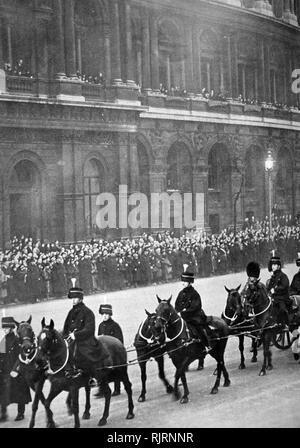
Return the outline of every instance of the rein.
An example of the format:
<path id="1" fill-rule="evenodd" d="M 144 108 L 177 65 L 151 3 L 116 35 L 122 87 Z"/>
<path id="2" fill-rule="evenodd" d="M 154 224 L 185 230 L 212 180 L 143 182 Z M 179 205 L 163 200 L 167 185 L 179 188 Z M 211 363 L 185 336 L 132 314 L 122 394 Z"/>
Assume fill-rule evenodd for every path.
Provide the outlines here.
<path id="1" fill-rule="evenodd" d="M 269 297 L 267 298 L 269 298 L 269 302 L 266 308 L 260 312 L 256 314 L 250 314 L 248 315 L 252 318 L 254 318 L 266 312 L 270 307 L 272 303 L 272 299 Z"/>
<path id="2" fill-rule="evenodd" d="M 47 373 L 51 375 L 54 375 L 58 373 L 64 369 L 68 361 L 69 357 L 69 348 L 66 340 L 64 340 L 66 347 L 67 352 L 66 354 L 66 358 L 62 366 L 55 371 L 52 370 L 50 364 L 49 360 L 48 362 L 48 366 Z"/>
<path id="3" fill-rule="evenodd" d="M 38 347 L 35 347 L 35 351 L 33 356 L 32 358 L 28 357 L 31 355 L 25 355 L 25 359 L 24 361 L 20 352 L 19 357 L 20 362 L 21 362 L 26 365 L 30 364 L 35 358 L 37 354 L 38 349 L 36 348 Z"/>
<path id="4" fill-rule="evenodd" d="M 154 342 L 153 337 L 152 335 L 151 338 L 149 338 L 145 337 L 142 333 L 142 329 L 144 325 L 147 320 L 147 318 L 145 318 L 145 320 L 141 323 L 138 334 L 139 334 L 139 336 L 149 344 L 152 344 Z"/>
<path id="5" fill-rule="evenodd" d="M 184 327 L 184 320 L 180 317 L 179 317 L 173 322 L 170 323 L 173 324 L 177 322 L 179 319 L 181 322 L 181 327 L 179 333 L 172 338 L 168 338 L 166 331 L 165 332 L 166 338 L 166 342 L 171 342 L 175 340 L 175 339 L 179 337 L 179 336 L 182 332 Z"/>

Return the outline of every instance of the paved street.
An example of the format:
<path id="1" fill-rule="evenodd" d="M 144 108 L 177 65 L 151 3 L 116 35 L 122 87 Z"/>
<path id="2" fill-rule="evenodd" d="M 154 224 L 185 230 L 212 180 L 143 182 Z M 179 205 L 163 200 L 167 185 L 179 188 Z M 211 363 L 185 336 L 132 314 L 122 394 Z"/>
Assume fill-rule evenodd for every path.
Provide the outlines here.
<path id="1" fill-rule="evenodd" d="M 239 360 L 238 339 L 234 337 L 229 339 L 225 354 L 226 365 L 232 384 L 228 389 L 221 386 L 217 395 L 210 395 L 210 390 L 215 380 L 213 373 L 216 361 L 210 357 L 205 358 L 205 369 L 199 373 L 196 369 L 196 362 L 191 365 L 187 377 L 190 393 L 190 402 L 184 406 L 174 400 L 166 392 L 158 377 L 156 362 L 147 363 L 147 402 L 137 403 L 141 385 L 138 365 L 131 365 L 128 369 L 133 388 L 135 408 L 135 419 L 128 422 L 125 418 L 127 411 L 126 395 L 123 389 L 121 395 L 112 399 L 107 428 L 177 428 L 179 423 L 181 428 L 211 428 L 215 427 L 236 428 L 281 427 L 300 427 L 299 389 L 300 390 L 299 364 L 295 362 L 291 350 L 282 351 L 272 347 L 274 369 L 264 377 L 257 376 L 262 360 L 262 354 L 260 349 L 258 364 L 250 363 L 251 355 L 249 351 L 251 341 L 247 338 L 245 344 L 246 370 L 242 371 L 238 370 Z M 85 303 L 95 312 L 97 324 L 101 321 L 98 313 L 99 305 L 105 301 L 113 306 L 115 320 L 120 323 L 124 333 L 126 348 L 131 345 L 139 324 L 145 317 L 145 310 L 154 311 L 157 303 L 156 294 L 165 299 L 172 295 L 174 300 L 181 287 L 180 282 L 162 285 L 152 286 L 143 288 L 90 296 L 85 298 Z M 246 273 L 239 273 L 204 279 L 196 279 L 195 286 L 201 295 L 205 313 L 219 316 L 224 308 L 226 297 L 224 285 L 230 288 L 246 283 Z M 46 323 L 53 317 L 56 329 L 61 329 L 65 317 L 72 304 L 69 299 L 6 308 L 6 315 L 13 315 L 16 320 L 26 320 L 32 314 L 32 326 L 37 334 L 40 330 L 42 317 L 46 317 Z M 60 427 L 73 427 L 73 418 L 68 416 L 64 403 L 66 396 L 65 391 L 53 401 L 52 406 L 56 423 Z M 93 397 L 96 391 L 92 390 L 92 416 L 89 421 L 81 421 L 82 427 L 95 427 L 103 411 L 104 399 L 98 400 Z M 0 427 L 27 427 L 29 422 L 30 407 L 26 407 L 26 417 L 24 421 L 15 423 L 16 405 L 11 405 L 8 410 L 10 419 Z M 36 427 L 45 427 L 45 413 L 41 404 L 37 414 Z M 166 356 L 165 367 L 167 377 L 173 382 L 174 367 Z M 291 280 L 297 269 L 295 265 L 289 265 L 283 268 Z M 80 393 L 80 407 L 82 415 L 84 403 L 84 389 Z M 262 282 L 269 278 L 269 273 L 264 269 L 261 274 Z M 128 358 L 132 361 L 136 356 L 135 351 L 129 351 Z"/>

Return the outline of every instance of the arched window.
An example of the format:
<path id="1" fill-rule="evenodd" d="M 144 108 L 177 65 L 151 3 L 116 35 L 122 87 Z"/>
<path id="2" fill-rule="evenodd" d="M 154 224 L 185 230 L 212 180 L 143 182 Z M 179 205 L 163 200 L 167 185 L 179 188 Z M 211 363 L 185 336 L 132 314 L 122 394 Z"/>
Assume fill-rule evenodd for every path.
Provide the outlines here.
<path id="1" fill-rule="evenodd" d="M 103 166 L 99 160 L 92 158 L 86 162 L 84 169 L 84 194 L 85 214 L 85 218 L 86 228 L 89 235 L 93 232 L 98 233 L 98 230 L 96 224 L 96 214 L 98 210 L 96 204 L 97 197 L 100 193 L 104 191 L 104 177 L 105 175 Z"/>
<path id="2" fill-rule="evenodd" d="M 238 95 L 242 95 L 242 97 L 248 100 L 256 100 L 258 95 L 258 73 L 257 50 L 257 45 L 255 39 L 248 36 L 245 37 L 241 36 L 238 42 Z"/>
<path id="3" fill-rule="evenodd" d="M 22 160 L 15 165 L 10 176 L 9 192 L 10 208 L 10 237 L 25 235 L 40 239 L 42 235 L 42 218 L 41 201 L 42 195 L 41 180 L 41 176 L 35 164 L 29 160 Z"/>

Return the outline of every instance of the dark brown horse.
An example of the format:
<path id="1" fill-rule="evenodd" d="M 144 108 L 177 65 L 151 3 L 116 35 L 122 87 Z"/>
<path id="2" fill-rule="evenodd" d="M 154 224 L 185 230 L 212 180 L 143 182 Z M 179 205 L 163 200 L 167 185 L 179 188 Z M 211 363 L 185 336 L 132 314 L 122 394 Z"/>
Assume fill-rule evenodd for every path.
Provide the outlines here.
<path id="1" fill-rule="evenodd" d="M 39 399 L 45 407 L 47 418 L 47 427 L 55 427 L 52 411 L 46 408 L 45 402 L 46 400 L 42 391 L 47 377 L 45 373 L 46 365 L 37 355 L 37 349 L 35 335 L 31 326 L 31 315 L 27 321 L 15 322 L 17 329 L 17 334 L 19 339 L 20 349 L 19 357 L 11 373 L 12 376 L 22 375 L 28 385 L 34 392 L 34 398 L 32 404 L 32 412 L 29 427 L 33 428 L 35 424 L 35 417 L 38 409 Z"/>
<path id="2" fill-rule="evenodd" d="M 224 319 L 228 326 L 230 331 L 230 335 L 236 335 L 239 339 L 239 349 L 241 358 L 240 362 L 239 369 L 245 369 L 244 344 L 244 340 L 245 336 L 251 337 L 252 341 L 252 348 L 253 354 L 251 362 L 257 362 L 257 336 L 256 336 L 250 332 L 254 329 L 254 324 L 252 319 L 247 318 L 247 316 L 243 306 L 241 296 L 239 292 L 241 285 L 236 288 L 228 289 L 225 285 L 225 289 L 228 293 L 227 298 L 225 309 L 222 314 L 222 319 Z"/>
<path id="3" fill-rule="evenodd" d="M 65 374 L 67 366 L 70 361 L 70 353 L 67 341 L 63 337 L 54 327 L 54 323 L 51 318 L 50 325 L 45 325 L 45 319 L 42 320 L 42 329 L 38 337 L 38 351 L 41 356 L 49 362 L 49 377 L 51 384 L 51 389 L 44 405 L 49 409 L 53 399 L 64 390 L 70 392 L 74 418 L 74 427 L 80 427 L 79 414 L 78 397 L 79 389 L 86 386 L 90 379 L 91 372 L 87 371 L 77 378 L 71 378 Z M 93 366 L 93 374 L 104 393 L 105 403 L 103 414 L 97 425 L 102 426 L 106 424 L 109 413 L 111 394 L 109 383 L 116 380 L 122 381 L 128 397 L 128 412 L 126 418 L 130 419 L 134 418 L 132 394 L 132 390 L 127 371 L 127 355 L 126 350 L 122 343 L 116 338 L 109 336 L 100 336 L 98 339 L 102 348 L 108 352 L 110 362 L 106 365 L 99 362 Z"/>
<path id="4" fill-rule="evenodd" d="M 186 370 L 188 365 L 195 360 L 200 358 L 204 359 L 207 353 L 205 345 L 201 338 L 196 339 L 192 339 L 186 323 L 175 310 L 171 303 L 171 297 L 167 300 L 162 300 L 157 296 L 159 304 L 156 310 L 157 317 L 155 326 L 153 330 L 155 337 L 159 340 L 161 344 L 166 344 L 166 350 L 176 369 L 174 385 L 174 395 L 176 399 L 180 399 L 180 393 L 178 387 L 179 378 L 181 379 L 184 390 L 184 394 L 181 399 L 181 403 L 187 403 L 188 399 L 189 391 L 186 378 Z M 217 362 L 217 377 L 211 392 L 213 394 L 217 394 L 222 372 L 224 377 L 224 387 L 228 387 L 230 384 L 229 376 L 224 364 L 224 355 L 229 333 L 228 327 L 224 321 L 220 318 L 213 316 L 209 318 L 214 337 L 211 341 L 212 348 L 209 353 Z"/>
<path id="5" fill-rule="evenodd" d="M 153 329 L 156 321 L 157 314 L 146 311 L 147 317 L 140 325 L 137 333 L 135 337 L 134 344 L 141 373 L 142 390 L 138 399 L 139 402 L 144 402 L 146 398 L 146 382 L 147 378 L 146 371 L 146 365 L 150 358 L 154 358 L 158 365 L 159 377 L 165 385 L 167 393 L 173 393 L 173 387 L 169 383 L 165 376 L 164 367 L 164 355 L 166 351 L 166 347 L 161 345 L 154 335 Z"/>

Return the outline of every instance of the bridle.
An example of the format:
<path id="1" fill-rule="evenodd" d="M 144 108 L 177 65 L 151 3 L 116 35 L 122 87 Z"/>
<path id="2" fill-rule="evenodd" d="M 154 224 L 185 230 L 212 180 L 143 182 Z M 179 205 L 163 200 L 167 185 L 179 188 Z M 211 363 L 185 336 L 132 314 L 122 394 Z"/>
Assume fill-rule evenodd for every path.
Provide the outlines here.
<path id="1" fill-rule="evenodd" d="M 21 322 L 18 327 L 17 329 L 17 333 L 19 338 L 21 342 L 19 345 L 20 345 L 20 349 L 19 358 L 20 362 L 26 365 L 30 364 L 35 358 L 37 354 L 37 348 L 36 339 L 33 331 L 29 323 L 24 322 L 24 323 Z M 31 332 L 31 337 L 29 336 L 21 336 L 20 333 L 20 326 L 22 325 L 26 325 L 29 330 L 30 328 Z"/>

